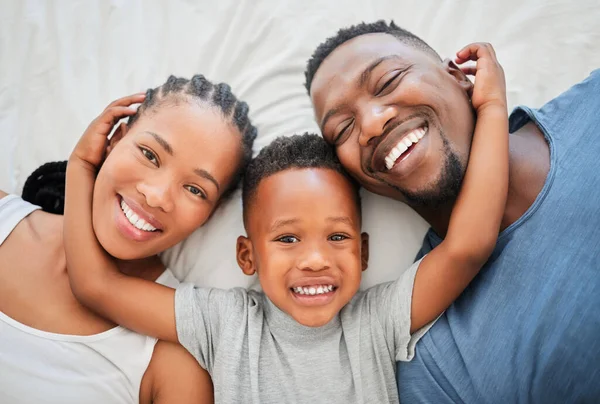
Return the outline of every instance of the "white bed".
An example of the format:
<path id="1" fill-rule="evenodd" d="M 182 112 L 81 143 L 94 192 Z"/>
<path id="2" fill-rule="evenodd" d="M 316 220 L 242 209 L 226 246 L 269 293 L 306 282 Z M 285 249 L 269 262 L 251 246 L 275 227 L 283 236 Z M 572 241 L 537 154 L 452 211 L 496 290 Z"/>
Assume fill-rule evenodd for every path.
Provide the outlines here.
<path id="1" fill-rule="evenodd" d="M 357 22 L 389 18 L 428 41 L 443 56 L 450 56 L 470 41 L 488 41 L 494 44 L 507 77 L 509 105 L 526 104 L 537 107 L 600 67 L 600 3 L 596 0 L 565 0 L 445 1 L 283 0 L 158 1 L 92 0 L 70 1 L 0 0 L 0 189 L 19 194 L 28 175 L 43 162 L 66 159 L 80 134 L 105 105 L 114 98 L 163 83 L 170 73 L 187 77 L 201 72 L 214 81 L 227 81 L 239 97 L 250 103 L 252 119 L 259 129 L 255 152 L 277 136 L 317 130 L 304 86 L 304 64 L 318 43 L 341 27 Z M 235 239 L 242 231 L 239 193 L 204 227 L 163 256 L 179 278 L 214 287 L 253 286 L 257 280 L 244 276 L 235 263 Z M 412 261 L 427 225 L 404 205 L 364 193 L 365 229 L 371 233 L 371 265 L 364 278 L 363 286 L 394 278 Z"/>

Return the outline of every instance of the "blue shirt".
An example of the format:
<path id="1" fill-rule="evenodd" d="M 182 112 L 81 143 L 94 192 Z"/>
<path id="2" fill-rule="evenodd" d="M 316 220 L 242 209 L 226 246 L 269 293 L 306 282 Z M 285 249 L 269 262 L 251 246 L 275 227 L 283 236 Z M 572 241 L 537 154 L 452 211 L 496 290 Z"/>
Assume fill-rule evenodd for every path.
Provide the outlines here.
<path id="1" fill-rule="evenodd" d="M 401 403 L 443 403 L 450 402 L 481 403 L 600 403 L 600 70 L 596 70 L 588 78 L 537 110 L 519 106 L 510 116 L 510 131 L 514 132 L 530 120 L 534 121 L 544 134 L 550 146 L 550 169 L 544 186 L 535 201 L 524 215 L 500 234 L 496 248 L 488 262 L 466 290 L 418 343 L 415 357 L 411 363 L 398 363 L 397 377 Z M 427 234 L 420 254 L 426 253 L 442 241 L 431 229 Z"/>

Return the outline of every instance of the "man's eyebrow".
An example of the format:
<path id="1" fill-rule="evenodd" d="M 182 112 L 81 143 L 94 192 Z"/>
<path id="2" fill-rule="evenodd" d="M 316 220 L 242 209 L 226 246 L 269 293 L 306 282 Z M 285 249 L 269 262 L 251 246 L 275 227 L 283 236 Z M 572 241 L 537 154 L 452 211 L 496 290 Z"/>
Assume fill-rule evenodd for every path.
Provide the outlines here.
<path id="1" fill-rule="evenodd" d="M 395 55 L 388 55 L 376 59 L 370 64 L 369 64 L 361 74 L 358 80 L 358 86 L 361 87 L 368 81 L 373 70 L 384 61 L 392 59 L 399 59 L 399 56 Z M 326 124 L 330 118 L 346 107 L 346 105 L 342 105 L 328 111 L 325 115 L 321 122 L 320 127 L 322 132 L 324 129 Z"/>
<path id="2" fill-rule="evenodd" d="M 330 118 L 336 114 L 341 110 L 347 106 L 343 105 L 342 105 L 328 111 L 325 115 L 320 125 L 321 131 L 323 131 L 327 122 Z"/>
<path id="3" fill-rule="evenodd" d="M 163 138 L 159 135 L 153 132 L 148 131 L 144 132 L 152 136 L 156 141 L 169 155 L 173 156 L 173 150 L 170 144 Z"/>
<path id="4" fill-rule="evenodd" d="M 398 55 L 388 55 L 379 58 L 375 60 L 365 68 L 360 77 L 358 81 L 358 86 L 363 87 L 370 77 L 373 70 L 383 62 L 387 60 L 394 59 L 399 59 Z"/>

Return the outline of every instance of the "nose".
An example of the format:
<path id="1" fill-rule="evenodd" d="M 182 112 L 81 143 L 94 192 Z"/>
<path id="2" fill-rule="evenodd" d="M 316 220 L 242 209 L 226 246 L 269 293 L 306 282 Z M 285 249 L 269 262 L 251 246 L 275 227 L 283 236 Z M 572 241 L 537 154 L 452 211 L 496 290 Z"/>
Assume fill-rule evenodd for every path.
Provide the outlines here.
<path id="1" fill-rule="evenodd" d="M 300 270 L 307 271 L 311 271 L 316 272 L 328 269 L 330 268 L 330 264 L 328 256 L 326 252 L 323 247 L 319 245 L 314 244 L 307 247 L 300 256 L 298 261 L 297 266 Z"/>
<path id="2" fill-rule="evenodd" d="M 163 178 L 157 176 L 153 178 L 149 178 L 145 181 L 139 182 L 136 187 L 137 191 L 144 195 L 146 203 L 149 207 L 158 208 L 168 213 L 172 211 L 174 206 L 171 187 L 171 184 Z"/>
<path id="3" fill-rule="evenodd" d="M 387 126 L 397 115 L 397 111 L 395 105 L 381 105 L 377 103 L 370 103 L 363 113 L 361 119 L 362 122 L 359 140 L 359 144 L 364 147 L 367 146 L 371 139 L 381 136 Z"/>

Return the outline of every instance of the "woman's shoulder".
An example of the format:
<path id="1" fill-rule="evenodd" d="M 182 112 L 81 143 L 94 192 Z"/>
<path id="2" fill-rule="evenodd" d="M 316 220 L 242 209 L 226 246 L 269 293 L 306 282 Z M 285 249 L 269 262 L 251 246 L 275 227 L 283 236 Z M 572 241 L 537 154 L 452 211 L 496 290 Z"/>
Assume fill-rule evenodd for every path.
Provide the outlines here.
<path id="1" fill-rule="evenodd" d="M 49 254 L 52 256 L 63 249 L 63 238 L 62 233 L 63 217 L 45 212 L 16 196 L 0 191 L 0 256 L 4 256 L 3 262 L 8 263 L 16 259 L 21 260 L 31 260 L 35 255 L 35 260 L 38 261 Z"/>

